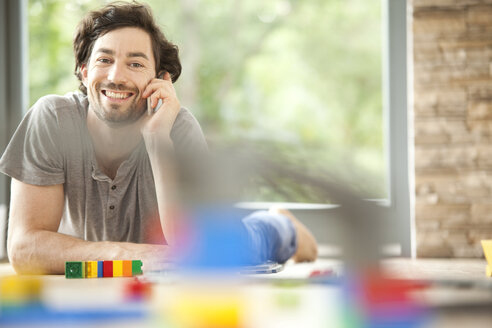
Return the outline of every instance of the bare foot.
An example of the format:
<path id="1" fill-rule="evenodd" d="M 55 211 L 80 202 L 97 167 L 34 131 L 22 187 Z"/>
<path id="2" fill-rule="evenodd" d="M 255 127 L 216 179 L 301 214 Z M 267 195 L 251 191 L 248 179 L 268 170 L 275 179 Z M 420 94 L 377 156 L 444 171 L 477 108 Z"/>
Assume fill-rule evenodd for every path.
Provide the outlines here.
<path id="1" fill-rule="evenodd" d="M 290 219 L 294 226 L 296 230 L 297 240 L 297 245 L 298 245 L 296 253 L 292 257 L 295 262 L 299 262 L 312 261 L 316 260 L 318 251 L 317 248 L 317 244 L 316 240 L 310 231 L 288 210 L 274 207 L 270 209 L 271 213 L 277 214 L 281 214 L 285 216 Z"/>

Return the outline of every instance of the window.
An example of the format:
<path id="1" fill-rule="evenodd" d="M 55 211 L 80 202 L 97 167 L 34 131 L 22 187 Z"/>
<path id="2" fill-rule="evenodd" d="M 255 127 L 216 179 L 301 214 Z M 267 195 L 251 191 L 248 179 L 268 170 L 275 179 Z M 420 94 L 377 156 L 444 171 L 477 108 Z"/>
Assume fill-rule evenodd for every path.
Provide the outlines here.
<path id="1" fill-rule="evenodd" d="M 382 88 L 382 25 L 380 1 L 350 0 L 333 0 L 295 1 L 291 0 L 255 1 L 163 1 L 151 0 L 149 4 L 167 36 L 180 47 L 184 73 L 176 85 L 181 103 L 196 115 L 211 143 L 231 143 L 245 139 L 265 148 L 264 152 L 278 161 L 317 171 L 335 172 L 361 188 L 370 185 L 369 198 L 387 198 L 387 171 L 383 141 Z M 101 5 L 100 1 L 29 0 L 30 65 L 29 76 L 31 104 L 44 94 L 55 93 L 62 94 L 76 89 L 78 84 L 73 74 L 72 35 L 78 21 L 88 10 L 97 8 Z M 326 202 L 311 189 L 278 177 L 267 179 L 258 178 L 246 197 L 253 201 Z"/>
<path id="2" fill-rule="evenodd" d="M 352 155 L 357 165 L 382 181 L 373 194 L 375 198 L 388 197 L 387 209 L 395 224 L 391 227 L 395 240 L 401 244 L 403 255 L 410 255 L 411 231 L 408 174 L 406 90 L 406 0 L 383 0 L 382 4 L 358 0 L 334 1 L 273 1 L 266 4 L 259 1 L 211 1 L 161 3 L 154 0 L 151 4 L 168 37 L 181 46 L 185 71 L 177 87 L 183 104 L 193 109 L 207 131 L 230 140 L 247 135 L 250 139 L 278 141 L 297 146 L 289 149 L 306 149 L 309 158 L 316 158 L 322 166 L 336 162 L 338 156 Z M 31 0 L 27 2 L 7 1 L 9 26 L 18 26 L 26 16 L 29 22 L 29 104 L 47 93 L 63 93 L 78 88 L 72 73 L 71 37 L 76 24 L 85 11 L 100 5 L 99 1 L 86 0 L 75 2 Z M 15 101 L 2 107 L 1 114 L 13 117 L 28 106 L 21 105 L 27 92 L 20 92 L 26 79 L 13 71 L 25 71 L 21 55 L 26 48 L 22 41 L 22 29 L 17 33 L 9 33 L 10 39 L 0 39 L 2 58 L 9 58 L 9 83 L 0 82 L 0 91 Z M 343 56 L 358 47 L 363 47 L 363 62 L 348 68 L 353 61 Z M 349 111 L 346 107 L 355 111 L 349 135 L 338 132 L 351 125 L 339 118 Z M 268 186 L 259 196 L 276 200 L 284 199 Z M 369 74 L 346 84 L 339 81 L 346 76 L 357 76 L 361 71 Z M 322 119 L 329 119 L 331 129 L 317 130 Z M 379 30 L 382 15 L 385 39 L 377 31 L 372 38 L 365 34 Z M 384 57 L 384 85 L 381 89 L 381 52 Z M 350 32 L 356 42 L 347 41 L 340 31 Z M 18 121 L 12 118 L 5 126 L 11 132 Z M 365 102 L 357 97 L 359 92 L 370 94 Z M 328 19 L 329 13 L 339 13 L 338 18 Z M 284 200 L 305 202 L 311 199 L 288 199 Z M 337 232 L 323 219 L 332 234 Z M 389 152 L 384 154 L 383 139 Z M 327 41 L 336 42 L 325 49 Z M 324 80 L 334 74 L 338 79 Z M 345 110 L 331 111 L 331 107 Z M 310 119 L 303 119 L 307 111 Z M 368 138 L 360 138 L 369 131 Z M 222 34 L 228 37 L 212 38 Z M 277 120 L 279 110 L 283 117 Z M 390 165 L 384 165 L 386 156 Z M 20 95 L 11 90 L 17 89 Z"/>

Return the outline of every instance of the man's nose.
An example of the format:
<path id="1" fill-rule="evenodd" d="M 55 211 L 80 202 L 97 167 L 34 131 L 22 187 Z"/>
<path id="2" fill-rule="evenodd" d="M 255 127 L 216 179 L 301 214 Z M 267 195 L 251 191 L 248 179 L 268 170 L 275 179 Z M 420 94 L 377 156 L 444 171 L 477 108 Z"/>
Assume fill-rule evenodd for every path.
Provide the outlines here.
<path id="1" fill-rule="evenodd" d="M 124 65 L 121 63 L 115 62 L 111 67 L 108 73 L 107 79 L 111 82 L 118 84 L 124 83 L 126 82 L 125 69 Z"/>

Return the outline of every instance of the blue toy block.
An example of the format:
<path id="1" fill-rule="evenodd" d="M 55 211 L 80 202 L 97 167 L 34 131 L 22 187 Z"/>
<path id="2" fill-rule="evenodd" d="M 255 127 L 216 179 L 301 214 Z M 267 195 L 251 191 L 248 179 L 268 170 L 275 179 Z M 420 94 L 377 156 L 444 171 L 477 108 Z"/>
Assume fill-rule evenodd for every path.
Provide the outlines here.
<path id="1" fill-rule="evenodd" d="M 98 273 L 97 277 L 99 278 L 103 277 L 103 261 L 98 261 L 98 266 L 97 264 L 98 269 Z"/>

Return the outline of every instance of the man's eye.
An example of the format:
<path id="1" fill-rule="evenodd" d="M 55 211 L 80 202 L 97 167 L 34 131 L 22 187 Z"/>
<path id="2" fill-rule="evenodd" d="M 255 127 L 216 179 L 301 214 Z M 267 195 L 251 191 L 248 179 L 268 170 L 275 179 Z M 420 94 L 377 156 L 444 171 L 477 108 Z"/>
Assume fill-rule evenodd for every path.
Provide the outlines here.
<path id="1" fill-rule="evenodd" d="M 143 67 L 143 65 L 139 63 L 131 63 L 130 66 L 134 68 L 139 68 Z"/>
<path id="2" fill-rule="evenodd" d="M 110 59 L 106 58 L 100 58 L 99 60 L 98 58 L 98 62 L 105 63 L 110 63 Z"/>

